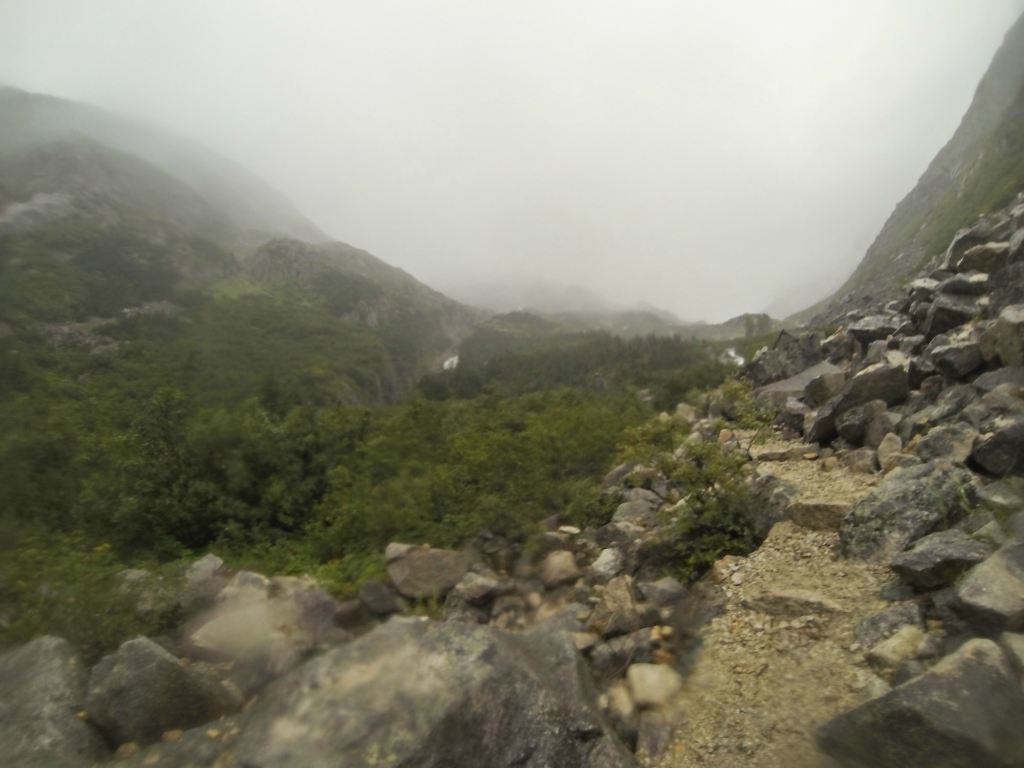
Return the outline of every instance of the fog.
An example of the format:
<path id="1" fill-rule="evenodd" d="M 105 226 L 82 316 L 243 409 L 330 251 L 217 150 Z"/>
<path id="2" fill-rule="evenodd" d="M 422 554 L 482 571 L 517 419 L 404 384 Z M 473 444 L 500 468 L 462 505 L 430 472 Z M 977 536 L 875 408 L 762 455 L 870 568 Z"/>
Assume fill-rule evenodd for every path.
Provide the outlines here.
<path id="1" fill-rule="evenodd" d="M 646 301 L 689 319 L 719 320 L 746 311 L 792 312 L 820 298 L 852 270 L 892 209 L 955 129 L 980 77 L 1024 0 L 720 0 L 628 3 L 599 0 L 296 2 L 181 0 L 165 3 L 130 0 L 0 0 L 0 82 L 91 103 L 189 135 L 254 170 L 287 195 L 331 236 L 365 248 L 444 291 L 479 283 L 534 281 L 580 286 L 625 306 Z"/>

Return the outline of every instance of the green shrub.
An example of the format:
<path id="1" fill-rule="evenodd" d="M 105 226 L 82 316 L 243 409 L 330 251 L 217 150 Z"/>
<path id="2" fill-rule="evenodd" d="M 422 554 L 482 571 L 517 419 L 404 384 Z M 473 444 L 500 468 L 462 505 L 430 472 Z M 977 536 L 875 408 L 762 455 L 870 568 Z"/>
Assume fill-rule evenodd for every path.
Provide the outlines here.
<path id="1" fill-rule="evenodd" d="M 44 633 L 64 637 L 78 650 L 89 665 L 130 637 L 155 634 L 170 628 L 181 618 L 172 606 L 140 615 L 135 610 L 137 595 L 123 591 L 118 575 L 127 567 L 115 559 L 108 544 L 91 544 L 83 536 L 52 534 L 3 521 L 0 526 L 0 608 L 4 621 L 0 623 L 0 646 L 22 643 Z"/>
<path id="2" fill-rule="evenodd" d="M 712 442 L 687 443 L 684 455 L 671 473 L 670 479 L 685 495 L 682 504 L 662 511 L 669 529 L 667 535 L 675 554 L 675 564 L 686 578 L 695 577 L 721 557 L 728 554 L 746 554 L 756 546 L 757 539 L 749 521 L 748 511 L 753 499 L 745 474 L 746 463 L 743 457 Z"/>

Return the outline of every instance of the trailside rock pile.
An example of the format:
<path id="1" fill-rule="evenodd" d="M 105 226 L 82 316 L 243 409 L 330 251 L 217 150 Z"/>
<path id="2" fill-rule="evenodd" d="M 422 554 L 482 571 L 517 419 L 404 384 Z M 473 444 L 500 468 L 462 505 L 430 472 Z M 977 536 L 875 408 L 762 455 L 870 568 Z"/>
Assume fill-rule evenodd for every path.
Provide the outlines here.
<path id="1" fill-rule="evenodd" d="M 820 731 L 821 748 L 847 766 L 1024 766 L 1024 747 L 1019 728 L 1024 712 L 1020 675 L 1024 627 L 1024 241 L 1024 199 L 957 235 L 932 271 L 908 285 L 903 299 L 849 313 L 843 326 L 827 337 L 812 333 L 790 334 L 759 354 L 748 368 L 762 402 L 779 408 L 779 427 L 849 466 L 882 479 L 837 522 L 842 556 L 887 565 L 894 576 L 883 595 L 892 605 L 863 627 L 861 646 L 871 667 L 892 689 L 835 719 Z M 808 364 L 804 371 L 792 372 L 794 359 Z M 834 367 L 824 372 L 813 369 L 823 361 Z"/>

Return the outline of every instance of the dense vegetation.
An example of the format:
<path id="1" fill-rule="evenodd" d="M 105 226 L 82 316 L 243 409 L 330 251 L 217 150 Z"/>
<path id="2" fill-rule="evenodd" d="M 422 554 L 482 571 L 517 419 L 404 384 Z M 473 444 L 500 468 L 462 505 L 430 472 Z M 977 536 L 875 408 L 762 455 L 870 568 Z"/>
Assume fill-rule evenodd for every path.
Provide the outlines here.
<path id="1" fill-rule="evenodd" d="M 0 500 L 5 553 L 0 558 L 0 605 L 21 606 L 0 630 L 0 640 L 14 641 L 48 629 L 78 635 L 70 623 L 89 628 L 82 642 L 98 653 L 138 625 L 116 596 L 117 572 L 128 565 L 171 569 L 187 556 L 213 548 L 236 564 L 272 572 L 312 572 L 340 593 L 381 569 L 380 553 L 390 540 L 426 541 L 443 546 L 456 546 L 484 531 L 522 540 L 552 513 L 582 524 L 603 523 L 612 511 L 598 483 L 657 407 L 672 405 L 688 393 L 720 382 L 728 369 L 707 346 L 677 339 L 619 339 L 604 333 L 557 334 L 484 330 L 466 343 L 460 368 L 424 379 L 420 393 L 392 405 L 376 404 L 364 394 L 382 386 L 373 376 L 391 359 L 380 339 L 312 304 L 259 293 L 224 294 L 216 283 L 210 291 L 177 294 L 181 311 L 126 316 L 91 330 L 114 343 L 101 348 L 56 344 L 25 332 L 0 338 Z"/>

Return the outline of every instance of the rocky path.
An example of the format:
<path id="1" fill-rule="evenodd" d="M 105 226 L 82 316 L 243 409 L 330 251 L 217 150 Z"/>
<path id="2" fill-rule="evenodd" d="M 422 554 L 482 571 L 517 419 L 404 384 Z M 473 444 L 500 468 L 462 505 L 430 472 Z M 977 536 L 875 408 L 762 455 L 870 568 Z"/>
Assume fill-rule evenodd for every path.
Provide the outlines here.
<path id="1" fill-rule="evenodd" d="M 662 768 L 730 768 L 746 765 L 762 768 L 798 768 L 830 764 L 814 747 L 813 731 L 831 717 L 860 703 L 870 692 L 873 680 L 854 635 L 857 623 L 885 607 L 878 591 L 889 575 L 884 566 L 840 559 L 835 531 L 811 530 L 786 521 L 775 526 L 763 545 L 747 558 L 725 558 L 714 571 L 726 595 L 724 611 L 704 630 L 703 643 L 678 704 L 683 715 L 670 746 L 659 759 L 645 764 Z M 852 472 L 825 459 L 763 462 L 759 471 L 774 474 L 795 485 L 807 503 L 844 505 L 855 502 L 874 486 L 874 477 Z M 793 455 L 799 455 L 799 444 L 793 443 Z"/>

